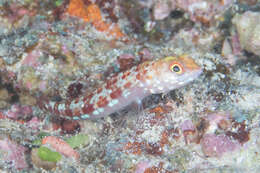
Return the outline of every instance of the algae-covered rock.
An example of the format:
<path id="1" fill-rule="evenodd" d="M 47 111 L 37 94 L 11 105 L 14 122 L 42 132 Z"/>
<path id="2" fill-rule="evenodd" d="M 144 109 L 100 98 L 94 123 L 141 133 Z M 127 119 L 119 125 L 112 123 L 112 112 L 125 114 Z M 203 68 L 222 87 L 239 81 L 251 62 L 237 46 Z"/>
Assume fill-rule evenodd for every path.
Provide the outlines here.
<path id="1" fill-rule="evenodd" d="M 50 170 L 55 168 L 56 166 L 56 162 L 45 161 L 41 159 L 38 155 L 38 149 L 34 148 L 31 153 L 31 156 L 32 162 L 36 167 L 45 169 L 46 170 Z"/>

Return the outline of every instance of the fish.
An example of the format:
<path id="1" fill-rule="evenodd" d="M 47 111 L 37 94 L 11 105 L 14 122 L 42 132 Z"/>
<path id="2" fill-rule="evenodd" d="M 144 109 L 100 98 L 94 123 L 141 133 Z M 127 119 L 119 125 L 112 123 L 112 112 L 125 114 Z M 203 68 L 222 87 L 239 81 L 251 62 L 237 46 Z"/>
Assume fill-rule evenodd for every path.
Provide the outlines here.
<path id="1" fill-rule="evenodd" d="M 45 101 L 41 100 L 39 103 L 40 108 L 53 114 L 68 119 L 76 120 L 95 119 L 107 116 L 124 108 L 134 102 L 140 103 L 144 98 L 152 94 L 167 93 L 172 90 L 174 90 L 186 85 L 199 77 L 202 72 L 201 68 L 192 58 L 187 55 L 182 55 L 180 56 L 170 56 L 150 61 L 146 61 L 125 71 L 123 71 L 111 77 L 108 77 L 106 81 L 99 87 L 90 93 L 84 93 L 77 98 L 60 101 Z"/>

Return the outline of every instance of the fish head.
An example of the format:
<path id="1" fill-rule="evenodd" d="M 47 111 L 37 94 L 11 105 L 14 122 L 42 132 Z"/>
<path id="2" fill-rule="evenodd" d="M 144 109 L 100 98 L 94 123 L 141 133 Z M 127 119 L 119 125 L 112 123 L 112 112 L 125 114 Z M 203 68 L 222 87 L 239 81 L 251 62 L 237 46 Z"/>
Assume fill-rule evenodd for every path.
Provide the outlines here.
<path id="1" fill-rule="evenodd" d="M 200 66 L 191 58 L 186 55 L 184 55 L 177 57 L 171 56 L 160 59 L 154 62 L 150 75 L 151 77 L 150 76 L 151 81 L 149 81 L 150 85 L 150 89 L 149 87 L 151 93 L 161 93 L 170 91 L 183 86 L 197 78 L 202 72 L 202 70 Z"/>

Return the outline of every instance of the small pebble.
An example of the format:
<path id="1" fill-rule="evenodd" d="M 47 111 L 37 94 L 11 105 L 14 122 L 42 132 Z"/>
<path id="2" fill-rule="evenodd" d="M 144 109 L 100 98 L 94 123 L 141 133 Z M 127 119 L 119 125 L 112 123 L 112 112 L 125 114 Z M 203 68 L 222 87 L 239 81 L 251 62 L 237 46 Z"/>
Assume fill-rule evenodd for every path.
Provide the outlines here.
<path id="1" fill-rule="evenodd" d="M 7 100 L 9 97 L 8 91 L 5 89 L 0 89 L 0 100 Z"/>

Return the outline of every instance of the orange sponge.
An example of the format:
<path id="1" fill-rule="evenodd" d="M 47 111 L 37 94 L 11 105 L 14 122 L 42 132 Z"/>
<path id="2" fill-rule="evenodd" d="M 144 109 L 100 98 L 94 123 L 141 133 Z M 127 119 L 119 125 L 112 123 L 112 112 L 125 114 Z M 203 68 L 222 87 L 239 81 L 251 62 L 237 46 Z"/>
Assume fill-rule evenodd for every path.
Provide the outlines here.
<path id="1" fill-rule="evenodd" d="M 82 0 L 70 0 L 69 6 L 67 10 L 68 14 L 84 19 L 84 21 L 89 22 L 91 22 L 94 27 L 99 31 L 104 32 L 117 38 L 121 38 L 125 36 L 121 31 L 117 24 L 107 23 L 104 21 L 103 21 L 100 8 L 95 4 L 91 4 L 87 6 L 86 6 Z"/>

